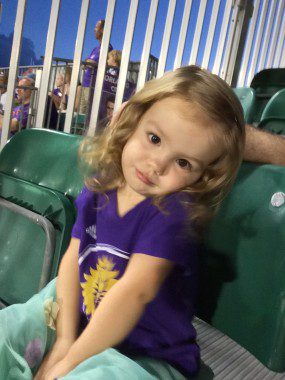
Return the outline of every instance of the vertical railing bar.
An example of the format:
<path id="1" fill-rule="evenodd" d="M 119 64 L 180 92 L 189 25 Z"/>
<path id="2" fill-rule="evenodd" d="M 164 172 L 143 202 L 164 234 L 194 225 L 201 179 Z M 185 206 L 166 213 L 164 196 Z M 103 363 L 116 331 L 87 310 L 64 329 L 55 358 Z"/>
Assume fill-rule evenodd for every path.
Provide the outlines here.
<path id="1" fill-rule="evenodd" d="M 250 68 L 249 70 L 246 84 L 249 86 L 251 82 L 256 71 L 257 61 L 263 33 L 267 9 L 268 7 L 268 2 L 264 1 L 262 5 L 261 13 L 260 17 L 256 34 L 256 38 L 253 51 L 251 63 Z"/>
<path id="2" fill-rule="evenodd" d="M 222 0 L 214 0 L 211 16 L 209 23 L 209 27 L 205 46 L 202 63 L 202 67 L 206 69 L 208 68 L 209 61 L 212 48 L 213 41 L 215 29 L 216 27 L 217 19 L 220 6 L 220 1 Z"/>
<path id="3" fill-rule="evenodd" d="M 241 28 L 239 28 L 240 24 L 242 26 L 244 15 L 244 9 L 245 8 L 241 9 L 239 0 L 237 0 L 234 4 L 230 21 L 229 27 L 228 36 L 224 49 L 225 51 L 219 75 L 222 79 L 226 80 L 227 74 L 229 67 L 229 59 L 236 55 L 236 51 L 237 50 L 233 51 L 234 46 L 236 49 L 237 45 L 235 47 L 233 42 L 237 42 L 235 36 L 236 38 L 236 32 L 238 31 L 240 37 Z"/>
<path id="4" fill-rule="evenodd" d="M 231 84 L 233 75 L 239 47 L 241 36 L 242 31 L 244 22 L 246 5 L 246 1 L 242 0 L 237 0 L 234 7 L 229 35 L 228 41 L 225 50 L 225 54 L 223 63 L 222 68 L 222 77 L 230 86 Z"/>
<path id="5" fill-rule="evenodd" d="M 281 55 L 279 64 L 280 65 L 278 66 L 283 68 L 285 63 L 285 39 L 283 42 L 283 46 Z"/>
<path id="6" fill-rule="evenodd" d="M 283 11 L 284 1 L 285 0 L 280 0 L 278 3 L 278 7 L 276 12 L 277 18 L 274 23 L 271 42 L 269 48 L 268 56 L 266 64 L 266 67 L 271 68 L 273 63 L 274 53 L 276 48 L 277 42 L 278 37 L 280 33 L 281 20 Z"/>
<path id="7" fill-rule="evenodd" d="M 37 115 L 36 120 L 36 127 L 41 128 L 43 127 L 45 112 L 47 95 L 50 77 L 52 65 L 54 46 L 56 34 L 58 19 L 60 4 L 61 0 L 52 0 L 51 10 L 49 24 L 47 36 L 45 53 L 42 78 L 39 94 L 39 99 Z"/>
<path id="8" fill-rule="evenodd" d="M 173 23 L 175 11 L 176 4 L 176 0 L 169 0 L 169 4 L 168 9 L 165 25 L 163 39 L 161 47 L 160 55 L 159 60 L 157 72 L 157 78 L 160 78 L 163 74 L 165 70 L 166 63 L 169 46 L 171 34 Z"/>
<path id="9" fill-rule="evenodd" d="M 64 128 L 64 132 L 70 133 L 72 124 L 73 117 L 73 113 L 77 91 L 78 80 L 80 69 L 85 34 L 88 15 L 89 6 L 90 4 L 90 0 L 82 0 L 78 26 L 77 35 L 75 45 L 73 64 L 69 94 L 67 107 Z"/>
<path id="10" fill-rule="evenodd" d="M 121 104 L 123 100 L 125 85 L 127 76 L 130 54 L 132 44 L 135 25 L 137 14 L 138 4 L 138 0 L 131 0 L 130 8 L 128 18 L 123 48 L 122 53 L 122 58 L 117 86 L 116 99 L 115 98 L 114 112 L 118 109 Z"/>
<path id="11" fill-rule="evenodd" d="M 223 17 L 221 30 L 220 32 L 219 41 L 216 53 L 213 67 L 212 72 L 216 74 L 218 74 L 220 70 L 221 60 L 226 38 L 227 31 L 232 5 L 232 1 L 228 0 L 227 0 L 225 8 Z"/>
<path id="12" fill-rule="evenodd" d="M 4 146 L 8 139 L 10 125 L 14 96 L 15 85 L 16 81 L 21 48 L 22 41 L 23 25 L 25 17 L 26 5 L 26 0 L 19 0 L 18 2 L 15 23 L 14 28 L 14 32 L 13 41 L 10 60 L 10 65 L 8 82 L 7 87 L 7 94 L 5 107 L 5 111 L 3 121 L 1 138 L 0 147 L 0 151 Z"/>
<path id="13" fill-rule="evenodd" d="M 148 21 L 146 31 L 142 53 L 140 66 L 137 84 L 137 90 L 141 89 L 145 83 L 149 60 L 151 45 L 154 29 L 157 11 L 158 5 L 158 0 L 152 0 L 151 3 L 148 16 Z"/>
<path id="14" fill-rule="evenodd" d="M 48 105 L 49 105 L 48 109 L 45 114 L 46 114 L 44 122 L 46 122 L 46 125 L 43 127 L 50 128 L 50 125 L 53 102 L 52 97 L 47 104 Z M 53 73 L 55 71 L 54 75 L 51 74 L 52 80 L 51 92 L 52 92 L 55 86 L 55 82 L 57 73 L 58 65 L 58 60 L 56 60 L 55 69 L 52 65 L 51 69 L 51 73 Z M 55 129 L 57 130 L 60 116 L 60 111 L 59 111 L 57 119 L 57 124 Z"/>
<path id="15" fill-rule="evenodd" d="M 115 8 L 116 0 L 108 0 L 108 4 L 106 14 L 106 19 L 104 27 L 104 31 L 101 45 L 96 80 L 93 101 L 91 109 L 91 115 L 88 132 L 87 133 L 88 136 L 93 136 L 95 133 L 97 122 L 100 104 L 101 98 L 101 93 L 103 88 L 103 84 L 105 75 L 107 56 L 109 48 L 109 44 L 111 32 L 114 13 Z"/>
<path id="16" fill-rule="evenodd" d="M 61 98 L 57 112 L 57 117 L 56 128 L 55 128 L 58 132 L 62 111 L 61 106 L 62 108 L 63 99 L 65 95 L 66 77 L 66 70 L 67 64 L 65 61 L 65 67 L 63 77 L 63 90 Z M 57 73 L 54 74 L 53 79 L 52 91 L 54 90 Z M 52 101 L 51 103 L 50 110 L 51 112 L 52 106 Z M 49 123 L 48 126 L 50 127 Z M 49 122 L 50 124 L 50 119 Z M 58 65 L 58 62 L 57 63 Z M 62 75 L 62 72 L 61 73 Z"/>
<path id="17" fill-rule="evenodd" d="M 257 18 L 260 4 L 260 0 L 256 0 L 254 6 L 253 14 L 251 19 L 248 33 L 246 43 L 245 50 L 243 56 L 242 63 L 239 75 L 238 82 L 238 87 L 243 87 L 245 84 L 246 75 L 248 67 L 250 54 L 252 48 L 253 42 L 254 33 L 257 21 Z"/>
<path id="18" fill-rule="evenodd" d="M 270 5 L 268 20 L 267 25 L 264 32 L 264 38 L 259 61 L 257 68 L 257 72 L 264 68 L 265 64 L 266 54 L 268 50 L 268 48 L 270 37 L 270 33 L 272 29 L 273 22 L 273 18 L 276 6 L 277 5 L 275 0 L 272 0 L 271 4 Z"/>
<path id="19" fill-rule="evenodd" d="M 200 0 L 200 4 L 198 14 L 195 30 L 193 40 L 190 56 L 189 61 L 189 65 L 192 64 L 196 64 L 197 57 L 200 41 L 204 19 L 207 2 L 207 0 Z"/>
<path id="20" fill-rule="evenodd" d="M 175 69 L 181 66 L 185 43 L 188 25 L 189 24 L 190 12 L 191 12 L 192 0 L 186 0 L 185 3 L 180 32 L 178 41 L 176 54 L 174 62 L 173 69 Z"/>
<path id="21" fill-rule="evenodd" d="M 273 62 L 273 67 L 276 68 L 277 68 L 279 64 L 282 47 L 284 39 L 285 31 L 285 22 L 284 11 L 283 9 L 282 16 L 282 22 L 280 30 L 280 32 L 277 44 Z"/>

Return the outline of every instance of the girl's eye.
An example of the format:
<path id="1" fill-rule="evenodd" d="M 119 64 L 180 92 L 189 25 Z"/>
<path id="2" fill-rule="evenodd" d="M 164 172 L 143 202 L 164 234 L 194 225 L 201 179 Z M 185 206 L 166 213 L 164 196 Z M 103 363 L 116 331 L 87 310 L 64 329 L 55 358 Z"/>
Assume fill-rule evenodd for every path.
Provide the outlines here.
<path id="1" fill-rule="evenodd" d="M 150 133 L 149 135 L 149 139 L 152 144 L 158 144 L 162 141 L 161 140 L 157 135 Z"/>
<path id="2" fill-rule="evenodd" d="M 179 166 L 180 167 L 187 170 L 191 170 L 192 169 L 192 165 L 189 163 L 190 162 L 184 159 L 179 159 L 178 158 L 177 163 Z"/>

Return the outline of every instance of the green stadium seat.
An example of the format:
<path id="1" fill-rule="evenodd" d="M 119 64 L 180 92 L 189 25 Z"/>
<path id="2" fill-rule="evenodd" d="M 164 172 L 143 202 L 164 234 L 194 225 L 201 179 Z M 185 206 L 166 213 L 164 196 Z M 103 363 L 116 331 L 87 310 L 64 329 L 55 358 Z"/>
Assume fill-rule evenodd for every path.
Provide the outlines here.
<path id="1" fill-rule="evenodd" d="M 245 121 L 250 124 L 252 122 L 253 116 L 253 110 L 255 99 L 255 93 L 254 89 L 250 88 L 244 88 L 240 87 L 238 88 L 233 88 L 233 89 L 239 100 L 243 108 Z"/>
<path id="2" fill-rule="evenodd" d="M 270 100 L 267 104 L 262 114 L 260 124 L 259 122 L 258 128 L 259 128 L 272 132 L 272 133 L 285 135 L 285 89 L 284 89 L 277 92 Z"/>
<path id="3" fill-rule="evenodd" d="M 199 317 L 234 340 L 251 353 L 263 364 L 272 371 L 285 372 L 285 310 L 284 305 L 285 283 L 285 203 L 282 204 L 282 193 L 279 207 L 274 206 L 271 201 L 273 195 L 285 190 L 285 167 L 266 165 L 260 166 L 248 163 L 243 163 L 236 182 L 232 190 L 223 203 L 221 209 L 212 222 L 206 234 L 205 245 L 202 252 L 201 277 L 201 293 L 199 297 Z M 229 345 L 225 351 L 229 361 L 234 358 L 230 356 Z M 245 370 L 246 365 L 242 362 L 239 370 Z M 212 367 L 210 362 L 205 362 Z M 234 378 L 230 376 L 225 378 Z"/>
<path id="4" fill-rule="evenodd" d="M 266 105 L 272 96 L 277 92 L 285 87 L 285 69 L 279 68 L 275 68 L 273 69 L 266 69 L 261 71 L 255 75 L 250 85 L 255 91 L 256 96 L 253 113 L 253 118 L 252 122 L 258 124 L 261 119 L 262 113 Z"/>
<path id="5" fill-rule="evenodd" d="M 17 303 L 24 302 L 56 276 L 59 262 L 69 243 L 71 230 L 76 214 L 73 202 L 83 185 L 82 178 L 77 167 L 77 151 L 82 137 L 41 129 L 30 129 L 17 134 L 6 144 L 0 155 L 0 290 L 1 306 Z"/>

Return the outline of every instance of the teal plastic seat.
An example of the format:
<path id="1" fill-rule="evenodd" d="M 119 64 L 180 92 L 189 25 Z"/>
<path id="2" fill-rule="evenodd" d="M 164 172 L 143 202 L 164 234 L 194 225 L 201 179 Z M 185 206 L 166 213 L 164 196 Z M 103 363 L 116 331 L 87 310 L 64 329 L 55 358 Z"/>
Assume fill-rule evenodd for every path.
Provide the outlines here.
<path id="1" fill-rule="evenodd" d="M 0 292 L 1 306 L 24 302 L 56 276 L 60 260 L 69 243 L 72 226 L 74 222 L 76 213 L 73 201 L 82 187 L 83 181 L 77 166 L 77 152 L 82 137 L 42 129 L 40 130 L 32 129 L 18 133 L 6 144 L 0 155 Z"/>
<path id="2" fill-rule="evenodd" d="M 280 134 L 285 135 L 285 89 L 282 89 L 275 94 L 270 100 L 267 104 L 262 114 L 260 123 L 259 123 L 258 127 L 276 134 Z"/>
<path id="3" fill-rule="evenodd" d="M 242 87 L 238 87 L 240 88 L 233 88 L 233 89 L 239 100 L 243 108 L 245 121 L 250 124 L 252 122 L 253 114 L 253 110 L 255 99 L 255 93 L 254 89 L 250 88 Z"/>
<path id="4" fill-rule="evenodd" d="M 254 89 L 256 95 L 253 113 L 253 117 L 252 122 L 257 124 L 260 122 L 262 113 L 266 106 L 268 102 L 274 94 L 285 87 L 285 69 L 279 68 L 275 68 L 271 69 L 266 69 L 261 71 L 255 75 L 250 85 L 250 87 Z"/>
<path id="5" fill-rule="evenodd" d="M 72 198 L 76 197 L 82 187 L 83 181 L 78 165 L 78 149 L 83 137 L 45 129 L 29 129 L 16 134 L 3 149 L 0 155 L 0 172 L 25 181 L 55 190 Z"/>
<path id="6" fill-rule="evenodd" d="M 280 372 L 285 372 L 285 312 L 284 304 L 285 286 L 285 203 L 280 202 L 280 207 L 274 207 L 271 201 L 273 195 L 279 192 L 285 192 L 285 167 L 266 165 L 260 166 L 243 162 L 236 182 L 232 190 L 223 203 L 221 209 L 212 222 L 206 234 L 205 246 L 202 252 L 201 279 L 201 293 L 199 297 L 199 312 L 198 316 L 231 338 L 254 355 L 260 362 L 273 371 Z"/>

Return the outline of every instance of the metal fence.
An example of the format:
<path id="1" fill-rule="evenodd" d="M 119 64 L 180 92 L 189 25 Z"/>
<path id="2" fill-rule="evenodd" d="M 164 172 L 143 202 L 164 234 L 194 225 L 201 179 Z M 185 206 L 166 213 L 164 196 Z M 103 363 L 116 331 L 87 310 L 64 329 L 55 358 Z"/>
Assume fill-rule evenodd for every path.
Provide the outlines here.
<path id="1" fill-rule="evenodd" d="M 264 68 L 284 66 L 285 60 L 285 46 L 284 41 L 285 33 L 284 0 L 185 0 L 182 17 L 179 23 L 179 35 L 172 64 L 173 69 L 185 64 L 197 64 L 214 72 L 234 86 L 249 86 L 254 74 Z M 173 29 L 175 12 L 179 3 L 175 0 L 169 0 L 167 13 L 164 22 L 164 29 L 159 58 L 151 60 L 151 49 L 159 0 L 150 0 L 147 23 L 142 42 L 141 61 L 133 64 L 136 88 L 140 89 L 151 76 L 160 77 L 165 71 Z M 44 60 L 39 88 L 36 117 L 34 125 L 39 128 L 44 127 L 47 95 L 54 77 L 53 54 L 61 0 L 52 0 Z M 115 10 L 116 0 L 108 0 L 104 30 L 94 90 L 89 119 L 86 125 L 88 135 L 94 135 L 100 111 L 100 102 L 106 70 L 106 63 L 110 38 Z M 72 59 L 72 71 L 68 103 L 63 127 L 64 131 L 70 133 L 72 129 L 77 88 L 81 73 L 83 45 L 90 0 L 82 0 L 74 52 Z M 19 0 L 18 4 L 10 66 L 6 109 L 2 129 L 1 148 L 7 140 L 13 100 L 14 86 L 18 72 L 18 64 L 25 16 L 26 0 Z M 126 7 L 128 18 L 125 30 L 119 31 L 125 35 L 122 50 L 122 59 L 118 78 L 115 105 L 115 111 L 123 101 L 126 80 L 130 80 L 130 55 L 137 18 L 139 0 L 131 0 Z M 185 62 L 185 52 L 188 48 L 189 55 Z M 190 33 L 192 40 L 188 39 Z"/>

